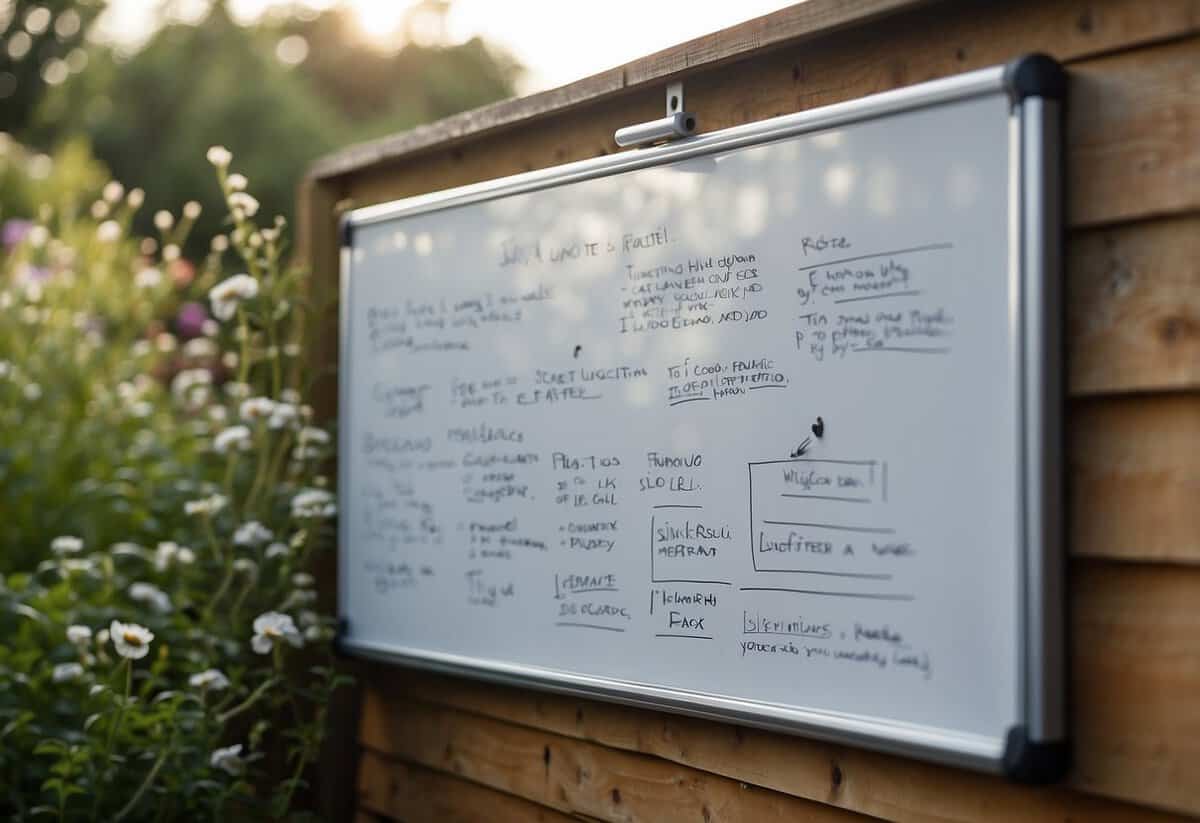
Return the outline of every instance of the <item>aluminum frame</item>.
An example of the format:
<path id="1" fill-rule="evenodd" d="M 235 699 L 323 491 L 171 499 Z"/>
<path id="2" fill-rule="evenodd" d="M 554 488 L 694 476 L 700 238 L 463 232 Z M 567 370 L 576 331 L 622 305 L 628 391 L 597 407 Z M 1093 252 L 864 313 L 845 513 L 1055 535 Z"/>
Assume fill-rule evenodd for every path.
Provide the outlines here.
<path id="1" fill-rule="evenodd" d="M 1020 718 L 1006 740 L 871 717 L 821 711 L 479 658 L 357 641 L 349 631 L 339 636 L 338 646 L 349 654 L 441 672 L 737 723 L 1037 781 L 1055 778 L 1064 764 L 1067 729 L 1062 427 L 1063 393 L 1061 282 L 1062 278 L 1061 103 L 1050 95 L 1014 91 L 1012 77 L 1018 61 L 795 114 L 768 119 L 668 144 L 563 165 L 348 211 L 341 218 L 339 366 L 339 408 L 349 409 L 348 384 L 354 360 L 347 335 L 353 228 L 746 147 L 895 114 L 986 95 L 1003 94 L 1010 98 L 1009 213 L 1009 273 L 1018 414 L 1013 444 L 1020 457 L 1018 498 L 1020 524 L 1018 613 Z M 346 600 L 347 522 L 339 522 L 339 605 Z M 1051 777 L 1024 776 L 1022 765 L 1046 752 L 1063 763 L 1039 771 Z M 339 452 L 349 453 L 349 428 L 339 428 Z M 348 461 L 338 460 L 339 487 L 347 488 Z"/>

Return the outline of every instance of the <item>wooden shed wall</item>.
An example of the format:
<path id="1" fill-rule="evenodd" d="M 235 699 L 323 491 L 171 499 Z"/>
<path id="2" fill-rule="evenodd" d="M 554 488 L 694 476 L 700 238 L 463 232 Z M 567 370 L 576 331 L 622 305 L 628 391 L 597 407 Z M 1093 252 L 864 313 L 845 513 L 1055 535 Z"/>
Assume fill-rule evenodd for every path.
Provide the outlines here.
<path id="1" fill-rule="evenodd" d="M 1200 0 L 1055 0 L 1023 2 L 912 3 L 899 0 L 814 0 L 524 101 L 511 101 L 328 158 L 316 167 L 302 194 L 304 246 L 320 290 L 336 283 L 335 211 L 609 153 L 616 127 L 660 116 L 665 82 L 683 78 L 688 105 L 705 131 L 828 104 L 992 64 L 1035 50 L 1050 53 L 1068 65 L 1068 313 L 1071 659 L 1075 765 L 1064 786 L 1028 789 L 988 776 L 732 725 L 386 667 L 360 666 L 361 691 L 341 720 L 358 715 L 357 739 L 334 740 L 323 774 L 354 773 L 359 820 L 706 820 L 1036 820 L 1136 821 L 1200 815 Z M 333 778 L 325 787 L 346 800 L 351 787 Z"/>

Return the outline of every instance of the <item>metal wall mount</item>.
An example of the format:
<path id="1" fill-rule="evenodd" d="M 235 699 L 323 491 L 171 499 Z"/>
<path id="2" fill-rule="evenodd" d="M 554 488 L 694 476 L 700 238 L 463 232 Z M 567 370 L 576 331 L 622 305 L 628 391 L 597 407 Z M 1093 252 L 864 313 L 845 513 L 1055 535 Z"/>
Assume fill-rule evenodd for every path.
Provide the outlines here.
<path id="1" fill-rule="evenodd" d="M 617 130 L 614 135 L 614 139 L 618 146 L 623 147 L 654 145 L 694 134 L 696 127 L 695 115 L 684 110 L 683 82 L 675 82 L 666 87 L 666 116 L 660 119 L 624 127 Z"/>

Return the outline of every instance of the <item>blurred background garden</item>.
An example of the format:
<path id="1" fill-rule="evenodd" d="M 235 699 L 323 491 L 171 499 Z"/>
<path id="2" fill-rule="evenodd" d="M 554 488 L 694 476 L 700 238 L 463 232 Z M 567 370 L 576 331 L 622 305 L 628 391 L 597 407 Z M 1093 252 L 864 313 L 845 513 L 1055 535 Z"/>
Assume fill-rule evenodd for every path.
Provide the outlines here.
<path id="1" fill-rule="evenodd" d="M 672 20 L 670 7 L 615 0 L 623 9 L 480 0 L 279 4 L 252 0 L 0 0 L 0 820 L 298 819 L 314 808 L 310 773 L 325 737 L 328 701 L 346 683 L 332 655 L 334 594 L 316 584 L 333 547 L 337 510 L 334 482 L 336 422 L 317 415 L 308 342 L 334 307 L 313 304 L 304 263 L 293 256 L 293 216 L 298 186 L 311 162 L 334 149 L 566 81 L 779 5 L 768 0 L 690 13 L 687 28 L 646 25 L 624 37 L 630 13 Z"/>

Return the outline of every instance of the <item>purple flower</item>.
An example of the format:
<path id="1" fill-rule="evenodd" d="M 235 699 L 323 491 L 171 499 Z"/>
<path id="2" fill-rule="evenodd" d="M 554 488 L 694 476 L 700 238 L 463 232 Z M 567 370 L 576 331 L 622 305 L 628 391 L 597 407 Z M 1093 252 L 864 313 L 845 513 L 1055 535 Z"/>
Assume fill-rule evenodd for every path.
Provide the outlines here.
<path id="1" fill-rule="evenodd" d="M 31 221 L 23 219 L 15 218 L 4 222 L 2 227 L 0 227 L 0 237 L 6 249 L 11 249 L 21 242 L 33 225 Z"/>
<path id="2" fill-rule="evenodd" d="M 203 305 L 197 302 L 187 302 L 182 305 L 176 319 L 176 325 L 179 336 L 186 339 L 200 336 L 203 332 L 204 323 L 209 319 L 206 310 Z"/>

